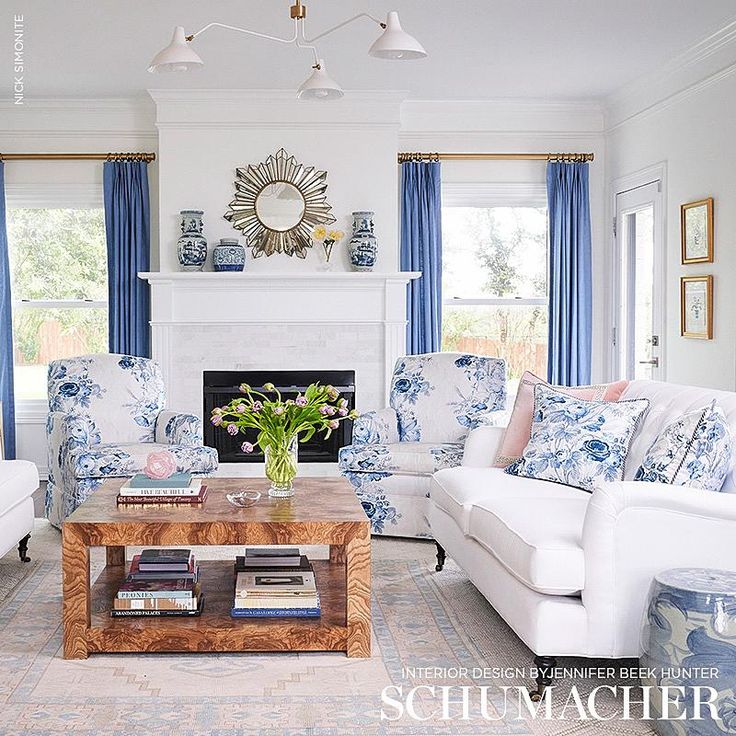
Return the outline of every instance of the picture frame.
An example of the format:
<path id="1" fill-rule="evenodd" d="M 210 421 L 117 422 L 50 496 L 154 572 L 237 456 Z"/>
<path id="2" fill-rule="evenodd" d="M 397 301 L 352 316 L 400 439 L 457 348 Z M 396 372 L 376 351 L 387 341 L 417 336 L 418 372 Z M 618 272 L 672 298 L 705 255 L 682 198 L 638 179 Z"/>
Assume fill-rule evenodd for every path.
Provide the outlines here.
<path id="1" fill-rule="evenodd" d="M 691 338 L 711 340 L 713 336 L 713 275 L 703 276 L 685 276 L 680 278 L 681 324 L 681 336 Z"/>
<path id="2" fill-rule="evenodd" d="M 681 265 L 700 263 L 712 263 L 714 259 L 714 199 L 711 197 L 681 205 Z"/>

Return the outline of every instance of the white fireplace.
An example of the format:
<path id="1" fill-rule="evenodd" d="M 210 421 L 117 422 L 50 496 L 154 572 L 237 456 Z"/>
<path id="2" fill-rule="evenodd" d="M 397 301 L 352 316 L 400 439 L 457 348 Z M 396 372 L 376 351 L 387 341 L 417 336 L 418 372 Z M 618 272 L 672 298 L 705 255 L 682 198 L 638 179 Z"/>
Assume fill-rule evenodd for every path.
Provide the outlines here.
<path id="1" fill-rule="evenodd" d="M 356 374 L 356 405 L 359 411 L 385 407 L 390 376 L 395 360 L 405 353 L 406 311 L 406 285 L 421 274 L 417 272 L 369 273 L 344 272 L 274 273 L 147 273 L 138 274 L 151 284 L 152 357 L 162 365 L 171 408 L 202 414 L 202 378 L 204 370 L 354 370 Z"/>

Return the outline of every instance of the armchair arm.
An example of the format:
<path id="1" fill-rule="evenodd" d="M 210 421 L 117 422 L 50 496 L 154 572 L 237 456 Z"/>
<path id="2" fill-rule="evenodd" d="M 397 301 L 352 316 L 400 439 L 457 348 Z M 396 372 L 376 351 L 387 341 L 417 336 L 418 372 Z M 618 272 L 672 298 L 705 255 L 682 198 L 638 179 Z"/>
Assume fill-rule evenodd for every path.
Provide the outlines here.
<path id="1" fill-rule="evenodd" d="M 99 432 L 91 417 L 84 415 L 69 414 L 62 412 L 50 412 L 47 417 L 48 463 L 50 479 L 60 481 L 69 456 L 93 445 L 99 444 L 101 440 Z"/>
<path id="2" fill-rule="evenodd" d="M 499 447 L 502 441 L 506 428 L 505 426 L 482 425 L 470 431 L 466 437 L 463 456 L 462 465 L 469 467 L 492 467 Z"/>
<path id="3" fill-rule="evenodd" d="M 398 427 L 398 418 L 394 409 L 388 407 L 380 410 L 368 412 L 359 416 L 353 423 L 353 444 L 389 444 L 399 442 Z"/>
<path id="4" fill-rule="evenodd" d="M 657 483 L 625 481 L 605 484 L 593 492 L 586 512 L 582 535 L 582 543 L 585 565 L 585 585 L 582 596 L 590 624 L 588 633 L 590 648 L 599 655 L 638 656 L 640 627 L 648 592 L 653 576 L 664 569 L 682 567 L 732 568 L 736 542 L 736 495 Z"/>
<path id="5" fill-rule="evenodd" d="M 155 442 L 159 443 L 194 447 L 203 445 L 203 424 L 201 419 L 196 415 L 165 410 L 160 413 L 156 421 L 155 432 Z"/>

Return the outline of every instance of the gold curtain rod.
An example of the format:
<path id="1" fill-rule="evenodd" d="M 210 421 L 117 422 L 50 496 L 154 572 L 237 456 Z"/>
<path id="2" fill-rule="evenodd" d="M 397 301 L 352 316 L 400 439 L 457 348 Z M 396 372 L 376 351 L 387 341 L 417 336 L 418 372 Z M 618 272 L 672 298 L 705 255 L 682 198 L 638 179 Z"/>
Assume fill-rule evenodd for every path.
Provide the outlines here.
<path id="1" fill-rule="evenodd" d="M 115 161 L 142 161 L 148 163 L 154 161 L 156 157 L 156 153 L 136 152 L 124 152 L 122 153 L 10 153 L 0 154 L 0 161 L 37 160 L 92 160 Z"/>
<path id="2" fill-rule="evenodd" d="M 443 160 L 537 160 L 559 162 L 588 162 L 594 160 L 594 153 L 435 153 L 402 152 L 398 153 L 398 163 L 414 161 L 424 161 L 435 162 Z"/>

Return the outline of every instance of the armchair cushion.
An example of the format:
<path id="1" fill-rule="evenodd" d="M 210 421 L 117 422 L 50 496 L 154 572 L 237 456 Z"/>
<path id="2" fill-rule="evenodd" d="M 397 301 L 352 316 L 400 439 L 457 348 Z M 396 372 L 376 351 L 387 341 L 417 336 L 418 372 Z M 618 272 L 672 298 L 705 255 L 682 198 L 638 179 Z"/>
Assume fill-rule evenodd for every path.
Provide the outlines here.
<path id="1" fill-rule="evenodd" d="M 383 409 L 364 413 L 354 421 L 352 435 L 354 444 L 387 444 L 399 442 L 398 429 L 398 419 L 394 408 L 387 407 Z"/>
<path id="2" fill-rule="evenodd" d="M 80 449 L 69 456 L 69 469 L 77 479 L 108 477 L 122 477 L 131 476 L 143 470 L 149 453 L 164 450 L 169 451 L 177 459 L 177 472 L 189 472 L 199 474 L 207 474 L 216 471 L 218 458 L 215 448 L 200 446 L 196 447 L 172 444 L 144 443 L 115 444 L 108 443 Z"/>
<path id="3" fill-rule="evenodd" d="M 203 424 L 200 418 L 192 414 L 169 411 L 162 411 L 156 420 L 155 439 L 157 443 L 195 447 L 203 444 Z"/>
<path id="4" fill-rule="evenodd" d="M 49 411 L 90 416 L 103 442 L 153 442 L 156 419 L 165 406 L 165 392 L 163 378 L 160 367 L 153 361 L 133 356 L 110 354 L 98 354 L 64 359 L 50 362 L 48 373 Z"/>
<path id="5" fill-rule="evenodd" d="M 339 452 L 339 467 L 343 472 L 384 473 L 397 473 L 411 475 L 430 475 L 438 470 L 459 465 L 462 459 L 463 443 L 427 443 L 399 442 L 390 444 L 360 444 L 344 447 Z"/>
<path id="6" fill-rule="evenodd" d="M 434 353 L 430 354 L 406 356 L 398 361 L 394 370 L 390 392 L 390 405 L 397 412 L 400 441 L 405 442 L 462 442 L 470 429 L 481 425 L 488 413 L 505 408 L 506 392 L 505 363 L 502 359 L 454 353 Z"/>

